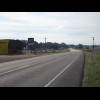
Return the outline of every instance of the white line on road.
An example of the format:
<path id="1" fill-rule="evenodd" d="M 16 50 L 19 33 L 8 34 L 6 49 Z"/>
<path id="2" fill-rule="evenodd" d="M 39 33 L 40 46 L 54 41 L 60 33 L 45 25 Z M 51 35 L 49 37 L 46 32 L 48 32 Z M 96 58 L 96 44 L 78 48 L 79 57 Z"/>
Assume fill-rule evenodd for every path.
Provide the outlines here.
<path id="1" fill-rule="evenodd" d="M 52 83 L 65 71 L 76 59 L 81 55 L 79 54 L 80 55 L 76 57 L 69 65 L 65 68 L 56 76 L 47 84 L 43 87 L 47 87 L 51 85 L 51 83 Z"/>

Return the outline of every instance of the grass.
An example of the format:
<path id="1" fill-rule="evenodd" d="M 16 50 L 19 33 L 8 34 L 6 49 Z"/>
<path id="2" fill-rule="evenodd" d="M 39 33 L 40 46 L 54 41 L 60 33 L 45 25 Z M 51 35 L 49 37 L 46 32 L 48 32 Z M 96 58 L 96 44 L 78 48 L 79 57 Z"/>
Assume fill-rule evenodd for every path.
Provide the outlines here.
<path id="1" fill-rule="evenodd" d="M 89 52 L 85 51 L 85 66 L 84 73 L 85 71 L 84 76 L 83 88 L 84 87 L 100 87 L 100 52 L 96 52 L 92 53 L 94 52 Z"/>
<path id="2" fill-rule="evenodd" d="M 61 50 L 55 50 L 55 53 L 60 53 L 69 52 L 71 50 L 67 49 L 63 49 Z"/>
<path id="3" fill-rule="evenodd" d="M 56 53 L 60 53 L 69 52 L 71 50 L 67 49 L 57 50 L 54 51 L 54 50 L 47 49 L 47 51 L 46 53 L 44 49 L 42 54 L 49 54 Z M 40 54 L 40 50 L 36 50 L 36 54 Z M 29 54 L 31 53 L 31 50 L 27 50 L 28 55 Z M 24 50 L 23 49 L 23 53 L 27 52 Z M 34 55 L 34 50 L 32 52 Z"/>

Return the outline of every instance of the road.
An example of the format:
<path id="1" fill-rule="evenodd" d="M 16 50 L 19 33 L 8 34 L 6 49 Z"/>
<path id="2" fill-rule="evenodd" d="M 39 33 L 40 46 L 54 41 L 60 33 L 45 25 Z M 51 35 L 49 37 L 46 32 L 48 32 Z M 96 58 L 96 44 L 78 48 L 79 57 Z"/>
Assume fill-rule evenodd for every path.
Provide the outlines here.
<path id="1" fill-rule="evenodd" d="M 32 58 L 20 60 L 12 61 L 0 64 L 0 87 L 80 87 L 82 83 L 83 76 L 84 62 L 84 54 L 82 51 L 76 50 L 71 50 L 71 52 L 55 54 L 48 55 Z"/>

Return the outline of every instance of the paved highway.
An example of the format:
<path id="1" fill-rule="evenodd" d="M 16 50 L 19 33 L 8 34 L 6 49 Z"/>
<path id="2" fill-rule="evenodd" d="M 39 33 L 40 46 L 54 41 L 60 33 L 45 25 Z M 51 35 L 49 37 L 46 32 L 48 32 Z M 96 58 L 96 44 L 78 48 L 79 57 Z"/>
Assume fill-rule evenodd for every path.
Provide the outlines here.
<path id="1" fill-rule="evenodd" d="M 71 50 L 71 52 L 48 55 L 32 58 L 20 60 L 3 63 L 0 64 L 0 87 L 80 87 L 82 83 L 84 62 L 84 54 L 82 51 L 76 50 Z"/>

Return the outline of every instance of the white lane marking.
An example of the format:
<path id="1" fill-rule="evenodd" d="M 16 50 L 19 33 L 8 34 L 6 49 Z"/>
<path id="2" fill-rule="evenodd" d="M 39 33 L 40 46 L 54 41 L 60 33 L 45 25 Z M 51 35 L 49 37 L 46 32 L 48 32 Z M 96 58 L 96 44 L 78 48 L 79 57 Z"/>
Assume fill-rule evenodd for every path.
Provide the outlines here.
<path id="1" fill-rule="evenodd" d="M 66 67 L 56 76 L 47 84 L 43 87 L 47 87 L 51 85 L 51 83 L 53 83 L 64 71 L 76 60 L 80 55 L 79 53 L 79 56 L 78 56 Z"/>

